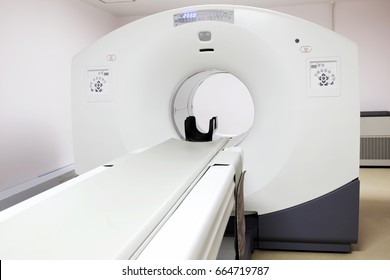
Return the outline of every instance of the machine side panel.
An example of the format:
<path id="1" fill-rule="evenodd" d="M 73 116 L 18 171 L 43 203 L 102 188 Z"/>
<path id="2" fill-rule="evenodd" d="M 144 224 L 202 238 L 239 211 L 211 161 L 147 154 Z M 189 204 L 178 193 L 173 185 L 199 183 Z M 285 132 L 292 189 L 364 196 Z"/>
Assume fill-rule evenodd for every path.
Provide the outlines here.
<path id="1" fill-rule="evenodd" d="M 346 251 L 345 248 L 350 248 L 350 243 L 357 243 L 358 237 L 359 209 L 359 195 L 360 185 L 359 178 L 328 194 L 303 204 L 284 210 L 273 213 L 258 216 L 259 225 L 259 233 L 258 248 L 262 249 L 295 250 L 340 251 Z"/>

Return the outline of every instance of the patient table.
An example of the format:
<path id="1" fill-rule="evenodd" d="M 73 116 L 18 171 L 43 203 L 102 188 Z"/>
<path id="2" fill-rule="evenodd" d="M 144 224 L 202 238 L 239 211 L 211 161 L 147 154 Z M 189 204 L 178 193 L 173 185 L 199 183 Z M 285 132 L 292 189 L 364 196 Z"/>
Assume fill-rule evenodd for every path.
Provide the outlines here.
<path id="1" fill-rule="evenodd" d="M 240 179 L 242 168 L 242 156 L 239 148 L 224 149 L 227 139 L 203 143 L 195 143 L 172 139 L 139 153 L 132 153 L 97 168 L 59 186 L 10 208 L 0 213 L 0 259 L 153 259 L 157 258 L 174 259 L 215 259 L 220 245 L 227 222 L 232 210 L 234 201 L 233 195 L 236 182 Z"/>

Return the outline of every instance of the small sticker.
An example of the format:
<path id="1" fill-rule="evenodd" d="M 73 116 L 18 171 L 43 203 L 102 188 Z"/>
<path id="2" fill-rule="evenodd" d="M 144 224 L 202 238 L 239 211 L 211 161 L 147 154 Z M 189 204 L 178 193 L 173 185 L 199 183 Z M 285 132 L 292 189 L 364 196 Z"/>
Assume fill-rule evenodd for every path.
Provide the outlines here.
<path id="1" fill-rule="evenodd" d="M 310 46 L 302 46 L 300 49 L 301 52 L 304 53 L 310 53 L 312 51 L 312 47 Z"/>
<path id="2" fill-rule="evenodd" d="M 110 54 L 106 56 L 107 61 L 115 61 L 116 59 L 116 55 L 112 54 Z"/>

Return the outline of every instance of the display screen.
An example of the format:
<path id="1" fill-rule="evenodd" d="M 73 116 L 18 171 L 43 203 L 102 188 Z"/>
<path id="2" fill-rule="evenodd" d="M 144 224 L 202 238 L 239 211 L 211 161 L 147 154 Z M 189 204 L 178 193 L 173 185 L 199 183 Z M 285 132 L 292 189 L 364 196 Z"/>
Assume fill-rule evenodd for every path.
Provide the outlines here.
<path id="1" fill-rule="evenodd" d="M 195 18 L 197 17 L 197 13 L 195 12 L 190 12 L 188 13 L 183 13 L 182 16 L 183 19 L 188 19 Z"/>
<path id="2" fill-rule="evenodd" d="M 201 10 L 199 11 L 191 11 L 175 14 L 173 20 L 174 18 L 174 26 L 177 26 L 182 25 L 188 23 L 202 21 L 218 21 L 230 23 L 234 23 L 234 11 L 232 10 Z"/>

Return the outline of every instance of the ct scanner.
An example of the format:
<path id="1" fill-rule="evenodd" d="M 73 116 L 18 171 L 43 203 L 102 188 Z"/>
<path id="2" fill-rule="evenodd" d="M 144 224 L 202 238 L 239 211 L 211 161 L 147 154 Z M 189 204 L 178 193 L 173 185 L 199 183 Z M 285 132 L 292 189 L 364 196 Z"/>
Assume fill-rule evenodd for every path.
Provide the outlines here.
<path id="1" fill-rule="evenodd" d="M 204 5 L 168 11 L 140 19 L 108 34 L 74 57 L 72 68 L 72 99 L 74 150 L 76 171 L 80 176 L 45 197 L 18 205 L 0 217 L 0 257 L 18 257 L 13 246 L 4 244 L 4 238 L 11 238 L 16 230 L 23 231 L 25 219 L 41 215 L 43 227 L 48 227 L 44 222 L 53 223 L 61 230 L 46 229 L 46 241 L 56 248 L 58 254 L 48 251 L 37 257 L 71 258 L 157 258 L 169 255 L 173 258 L 215 258 L 233 203 L 233 191 L 246 170 L 244 191 L 245 211 L 256 211 L 258 231 L 254 239 L 255 249 L 306 250 L 348 252 L 358 236 L 359 199 L 359 96 L 357 50 L 354 43 L 327 29 L 291 16 L 256 8 L 226 5 Z M 184 120 L 194 114 L 194 100 L 197 88 L 209 78 L 221 73 L 232 74 L 247 87 L 253 101 L 254 119 L 248 130 L 227 138 L 217 130 L 211 142 L 185 142 Z M 19 234 L 17 243 L 25 249 L 33 245 L 32 254 L 23 255 L 32 258 L 42 244 Z M 61 247 L 53 236 L 64 230 L 63 222 L 73 239 Z M 57 206 L 86 210 L 79 218 L 76 213 L 53 210 Z M 72 243 L 85 244 L 90 252 L 77 254 Z M 112 247 L 100 245 L 105 238 L 115 240 Z M 40 233 L 34 229 L 31 234 L 37 241 Z M 56 220 L 55 215 L 62 217 L 64 221 Z M 237 115 L 242 114 L 237 103 Z"/>

